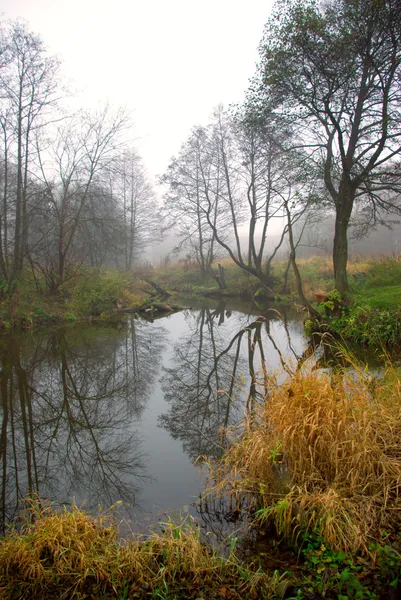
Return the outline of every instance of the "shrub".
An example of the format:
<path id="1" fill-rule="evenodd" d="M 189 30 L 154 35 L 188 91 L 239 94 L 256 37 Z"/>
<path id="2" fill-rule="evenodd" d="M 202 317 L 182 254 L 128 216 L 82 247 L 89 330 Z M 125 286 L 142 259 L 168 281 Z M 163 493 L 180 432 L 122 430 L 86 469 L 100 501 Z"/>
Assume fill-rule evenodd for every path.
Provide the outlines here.
<path id="1" fill-rule="evenodd" d="M 118 272 L 105 271 L 100 273 L 96 270 L 91 270 L 87 269 L 80 274 L 79 278 L 72 287 L 68 288 L 70 299 L 69 303 L 72 313 L 79 315 L 88 315 L 97 316 L 115 307 L 117 299 L 123 295 L 124 290 L 127 285 L 127 281 L 122 278 Z"/>
<path id="2" fill-rule="evenodd" d="M 352 308 L 349 315 L 343 315 L 331 321 L 331 327 L 345 338 L 357 344 L 363 344 L 371 347 L 380 349 L 387 348 L 399 348 L 401 344 L 401 312 L 398 310 L 381 310 L 362 306 Z"/>
<path id="3" fill-rule="evenodd" d="M 262 510 L 264 521 L 274 524 L 279 533 L 290 538 L 298 535 L 300 531 L 318 531 L 325 543 L 334 549 L 354 553 L 370 554 L 370 545 L 380 529 L 400 527 L 399 511 L 393 509 L 401 504 L 401 382 L 394 374 L 390 394 L 387 379 L 372 382 L 364 370 L 355 369 L 337 375 L 318 372 L 298 372 L 283 386 L 275 388 L 263 406 L 243 426 L 243 433 L 235 440 L 222 461 L 213 465 L 212 472 L 217 483 L 211 486 L 209 493 L 228 494 L 239 501 L 244 495 L 251 495 Z"/>

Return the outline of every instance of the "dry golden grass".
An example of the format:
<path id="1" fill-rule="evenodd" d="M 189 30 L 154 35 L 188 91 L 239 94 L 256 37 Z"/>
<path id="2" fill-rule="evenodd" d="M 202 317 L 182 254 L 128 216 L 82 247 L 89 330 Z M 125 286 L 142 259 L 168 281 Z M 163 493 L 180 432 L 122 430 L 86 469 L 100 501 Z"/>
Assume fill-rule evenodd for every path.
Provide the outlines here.
<path id="1" fill-rule="evenodd" d="M 251 568 L 245 573 L 232 555 L 229 559 L 223 559 L 210 552 L 200 540 L 197 528 L 166 522 L 164 534 L 123 543 L 118 540 L 116 527 L 109 516 L 103 515 L 93 518 L 76 507 L 69 511 L 56 512 L 50 509 L 42 510 L 35 504 L 35 523 L 25 525 L 21 532 L 12 531 L 0 541 L 0 598 L 109 598 L 180 598 L 197 597 L 201 591 L 206 599 L 224 597 L 231 599 L 269 597 L 279 581 Z"/>
<path id="2" fill-rule="evenodd" d="M 279 531 L 289 536 L 297 535 L 301 528 L 318 530 L 329 545 L 335 548 L 368 553 L 370 543 L 378 534 L 380 528 L 390 527 L 399 520 L 401 480 L 401 383 L 395 373 L 390 373 L 382 380 L 372 379 L 365 371 L 354 369 L 337 375 L 319 372 L 296 373 L 286 385 L 276 388 L 252 421 L 247 421 L 244 432 L 228 451 L 223 461 L 212 470 L 216 482 L 209 493 L 229 493 L 237 496 L 246 493 L 254 494 L 262 508 L 261 514 L 266 521 L 274 522 Z"/>

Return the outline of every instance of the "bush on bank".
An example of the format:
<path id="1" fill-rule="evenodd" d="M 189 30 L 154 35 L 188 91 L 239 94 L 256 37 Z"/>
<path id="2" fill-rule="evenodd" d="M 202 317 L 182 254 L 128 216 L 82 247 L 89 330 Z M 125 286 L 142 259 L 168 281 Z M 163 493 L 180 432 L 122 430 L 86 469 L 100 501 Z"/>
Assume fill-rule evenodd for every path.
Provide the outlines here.
<path id="1" fill-rule="evenodd" d="M 343 599 L 388 597 L 389 589 L 398 588 L 401 572 L 401 380 L 391 367 L 382 379 L 371 377 L 366 370 L 351 365 L 351 369 L 340 373 L 315 371 L 295 373 L 284 385 L 275 386 L 270 382 L 271 392 L 268 398 L 242 426 L 240 433 L 233 432 L 233 439 L 222 461 L 210 465 L 211 483 L 208 495 L 228 497 L 240 507 L 245 497 L 251 499 L 260 527 L 274 530 L 278 536 L 286 538 L 303 557 L 307 568 L 298 597 L 337 597 Z"/>
<path id="2" fill-rule="evenodd" d="M 19 283 L 18 289 L 12 296 L 4 295 L 0 298 L 0 329 L 9 329 L 15 327 L 29 328 L 36 325 L 46 325 L 63 321 L 71 321 L 93 317 L 97 317 L 114 311 L 120 301 L 127 306 L 134 306 L 141 303 L 144 293 L 138 293 L 132 273 L 122 273 L 116 270 L 82 267 L 76 271 L 75 275 L 58 289 L 57 293 L 50 294 L 36 288 L 31 272 L 27 271 Z"/>

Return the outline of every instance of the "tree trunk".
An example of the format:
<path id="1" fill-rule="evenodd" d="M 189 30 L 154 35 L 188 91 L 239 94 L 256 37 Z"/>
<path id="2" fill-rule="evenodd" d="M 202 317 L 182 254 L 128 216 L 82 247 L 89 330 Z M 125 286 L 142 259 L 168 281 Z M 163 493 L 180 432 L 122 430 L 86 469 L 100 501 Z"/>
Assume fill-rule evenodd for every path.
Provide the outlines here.
<path id="1" fill-rule="evenodd" d="M 288 260 L 284 275 L 284 279 L 283 286 L 281 292 L 283 294 L 289 294 L 288 282 L 289 272 L 292 264 L 291 257 L 291 255 Z"/>
<path id="2" fill-rule="evenodd" d="M 339 198 L 336 205 L 335 234 L 333 244 L 333 262 L 335 287 L 342 296 L 349 290 L 349 286 L 347 274 L 348 250 L 348 227 L 350 218 L 352 211 L 355 192 L 349 185 L 340 185 Z"/>
<path id="3" fill-rule="evenodd" d="M 22 268 L 21 243 L 22 211 L 22 190 L 23 184 L 22 167 L 23 155 L 22 138 L 23 134 L 22 129 L 22 84 L 20 83 L 18 102 L 18 109 L 17 140 L 17 185 L 16 196 L 15 217 L 14 240 L 14 253 L 13 260 L 12 283 L 12 290 L 15 291 L 16 287 L 16 283 L 21 273 Z"/>
<path id="4" fill-rule="evenodd" d="M 172 295 L 172 294 L 160 286 L 160 285 L 153 281 L 149 279 L 144 277 L 143 280 L 145 281 L 154 288 L 159 296 L 166 299 Z"/>
<path id="5" fill-rule="evenodd" d="M 209 270 L 210 274 L 214 280 L 215 280 L 218 285 L 220 291 L 224 291 L 226 288 L 225 274 L 225 270 L 223 266 L 220 264 L 218 264 L 218 272 L 217 272 L 213 269 L 212 265 L 209 265 Z"/>
<path id="6" fill-rule="evenodd" d="M 321 316 L 313 307 L 307 299 L 304 294 L 301 275 L 298 268 L 296 261 L 296 246 L 294 241 L 293 232 L 290 210 L 288 206 L 288 202 L 284 203 L 287 215 L 288 235 L 289 242 L 290 246 L 290 253 L 289 260 L 292 266 L 294 274 L 296 287 L 298 296 L 301 303 L 315 319 L 320 320 Z"/>
<path id="7" fill-rule="evenodd" d="M 224 267 L 220 264 L 218 264 L 218 268 L 220 281 L 221 283 L 222 289 L 225 289 L 226 287 L 225 275 L 225 271 Z"/>

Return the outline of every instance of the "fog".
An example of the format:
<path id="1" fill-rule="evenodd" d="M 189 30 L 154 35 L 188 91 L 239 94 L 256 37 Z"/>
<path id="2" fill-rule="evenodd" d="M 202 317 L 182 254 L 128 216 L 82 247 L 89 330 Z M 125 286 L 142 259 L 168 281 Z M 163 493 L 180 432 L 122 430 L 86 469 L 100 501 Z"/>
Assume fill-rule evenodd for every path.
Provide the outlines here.
<path id="1" fill-rule="evenodd" d="M 361 238 L 354 238 L 355 232 L 351 228 L 349 241 L 350 259 L 357 256 L 363 256 L 367 258 L 382 256 L 398 256 L 401 252 L 401 223 L 393 223 L 389 222 L 388 226 L 380 225 L 371 228 L 369 233 Z M 319 228 L 314 227 L 310 230 L 306 229 L 297 250 L 297 258 L 307 258 L 314 255 L 331 256 L 334 226 L 333 217 L 328 217 L 319 224 Z M 141 263 L 151 263 L 155 268 L 167 261 L 176 262 L 185 259 L 186 250 L 175 252 L 179 241 L 171 230 L 161 242 L 152 246 L 143 256 Z M 279 228 L 267 238 L 266 255 L 270 254 L 279 241 L 280 233 Z M 288 240 L 285 240 L 277 253 L 276 260 L 285 260 L 289 252 Z M 242 247 L 247 247 L 247 237 L 244 232 L 240 237 Z M 221 248 L 219 258 L 228 255 Z"/>

